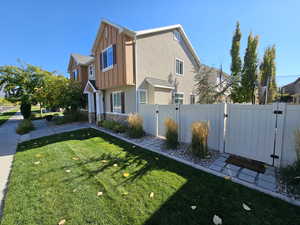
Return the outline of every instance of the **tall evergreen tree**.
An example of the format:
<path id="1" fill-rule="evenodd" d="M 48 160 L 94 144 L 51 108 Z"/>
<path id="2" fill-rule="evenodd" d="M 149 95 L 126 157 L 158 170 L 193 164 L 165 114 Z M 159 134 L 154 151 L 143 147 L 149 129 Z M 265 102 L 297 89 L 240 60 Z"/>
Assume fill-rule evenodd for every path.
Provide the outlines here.
<path id="1" fill-rule="evenodd" d="M 274 101 L 276 96 L 277 89 L 276 80 L 276 67 L 275 63 L 276 53 L 275 46 L 271 46 L 273 47 L 268 47 L 265 51 L 263 59 L 263 61 L 260 65 L 260 103 L 262 104 L 266 103 L 270 103 Z"/>
<path id="2" fill-rule="evenodd" d="M 255 91 L 257 80 L 257 76 L 258 58 L 257 54 L 258 42 L 258 36 L 253 37 L 252 33 L 250 33 L 248 37 L 248 42 L 245 55 L 244 58 L 244 65 L 243 65 L 241 81 L 242 95 L 243 102 L 250 102 L 255 103 Z"/>
<path id="3" fill-rule="evenodd" d="M 231 99 L 235 102 L 241 102 L 241 93 L 240 95 L 241 90 L 240 86 L 241 76 L 241 72 L 242 62 L 240 56 L 240 42 L 242 35 L 240 29 L 240 25 L 237 21 L 236 28 L 232 41 L 232 46 L 230 51 L 231 55 L 231 78 L 232 82 Z"/>

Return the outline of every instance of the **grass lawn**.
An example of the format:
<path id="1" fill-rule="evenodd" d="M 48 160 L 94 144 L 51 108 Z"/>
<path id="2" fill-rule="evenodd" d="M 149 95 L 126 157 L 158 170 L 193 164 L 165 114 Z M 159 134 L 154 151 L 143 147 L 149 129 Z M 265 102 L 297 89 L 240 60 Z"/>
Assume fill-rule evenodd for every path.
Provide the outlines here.
<path id="1" fill-rule="evenodd" d="M 0 126 L 4 123 L 12 116 L 18 111 L 19 111 L 18 107 L 15 108 L 7 112 L 3 113 L 0 114 Z"/>
<path id="2" fill-rule="evenodd" d="M 54 225 L 63 219 L 67 220 L 64 225 L 112 224 L 121 225 L 149 224 L 156 225 L 162 224 L 174 225 L 201 224 L 206 225 L 213 224 L 212 219 L 215 214 L 223 219 L 223 224 L 242 225 L 270 224 L 275 225 L 289 225 L 300 224 L 300 207 L 296 207 L 279 200 L 221 178 L 199 171 L 177 162 L 132 145 L 92 129 L 86 129 L 78 131 L 71 132 L 26 142 L 19 146 L 14 161 L 4 208 L 4 214 L 0 225 Z M 251 211 L 245 211 L 242 206 L 242 202 L 250 206 Z M 190 206 L 197 206 L 194 210 Z"/>

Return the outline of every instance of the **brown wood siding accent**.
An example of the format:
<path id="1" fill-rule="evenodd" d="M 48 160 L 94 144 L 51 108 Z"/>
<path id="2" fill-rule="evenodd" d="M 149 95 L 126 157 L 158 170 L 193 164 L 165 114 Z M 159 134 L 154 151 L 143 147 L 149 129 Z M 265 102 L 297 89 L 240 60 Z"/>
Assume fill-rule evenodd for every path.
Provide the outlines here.
<path id="1" fill-rule="evenodd" d="M 118 29 L 107 24 L 103 24 L 101 30 L 99 42 L 96 46 L 95 55 L 96 79 L 96 84 L 99 89 L 106 89 L 120 87 L 128 85 L 134 85 L 133 55 L 134 53 L 133 40 L 123 34 L 120 34 Z M 116 44 L 116 64 L 114 64 L 113 68 L 107 71 L 103 72 L 100 67 L 100 55 L 102 51 L 111 45 Z M 108 31 L 108 35 L 107 40 L 104 36 L 105 28 L 107 27 Z M 125 45 L 129 42 L 128 46 Z"/>
<path id="2" fill-rule="evenodd" d="M 81 83 L 83 88 L 84 88 L 88 80 L 88 67 L 86 66 L 80 66 L 79 73 L 79 80 Z"/>

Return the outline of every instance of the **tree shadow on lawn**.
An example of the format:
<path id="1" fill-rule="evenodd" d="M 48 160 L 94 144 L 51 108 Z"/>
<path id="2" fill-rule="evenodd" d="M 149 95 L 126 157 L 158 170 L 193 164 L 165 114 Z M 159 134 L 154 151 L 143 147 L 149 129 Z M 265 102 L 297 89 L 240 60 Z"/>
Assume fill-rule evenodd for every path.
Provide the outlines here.
<path id="1" fill-rule="evenodd" d="M 93 129 L 84 129 L 75 131 L 38 139 L 32 141 L 26 142 L 19 146 L 18 151 L 24 151 L 28 149 L 44 146 L 53 143 L 69 140 L 84 140 L 95 137 L 102 137 L 106 142 L 117 146 L 125 152 L 125 155 L 105 153 L 93 158 L 83 161 L 79 161 L 72 165 L 55 169 L 69 169 L 73 167 L 80 167 L 84 172 L 76 176 L 64 180 L 65 183 L 75 179 L 91 179 L 105 170 L 111 168 L 114 164 L 118 164 L 118 169 L 112 173 L 114 174 L 118 173 L 127 169 L 131 171 L 130 176 L 122 180 L 118 185 L 122 185 L 126 183 L 135 182 L 137 179 L 154 170 L 167 171 L 174 173 L 186 179 L 186 182 L 169 197 L 167 201 L 163 202 L 160 206 L 143 224 L 151 225 L 202 224 L 213 224 L 212 219 L 215 214 L 223 219 L 223 224 L 245 225 L 249 224 L 253 225 L 258 224 L 300 224 L 300 208 L 250 189 L 221 178 L 202 172 L 183 164 L 155 153 L 153 153 L 116 138 Z M 88 165 L 105 160 L 108 162 L 101 164 L 99 162 L 99 167 L 93 169 Z M 250 206 L 251 211 L 244 210 L 242 206 L 243 202 Z M 138 169 L 133 171 L 132 166 Z M 196 209 L 192 209 L 191 206 L 196 206 Z"/>

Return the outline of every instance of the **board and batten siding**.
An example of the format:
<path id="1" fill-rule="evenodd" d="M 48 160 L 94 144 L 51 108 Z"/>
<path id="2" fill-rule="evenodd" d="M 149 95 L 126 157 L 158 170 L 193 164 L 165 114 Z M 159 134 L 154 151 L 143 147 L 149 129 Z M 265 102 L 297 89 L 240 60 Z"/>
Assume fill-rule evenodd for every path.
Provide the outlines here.
<path id="1" fill-rule="evenodd" d="M 99 40 L 96 46 L 95 53 L 95 64 L 96 72 L 95 70 L 96 80 L 96 84 L 97 88 L 102 89 L 107 89 L 119 87 L 123 87 L 129 85 L 135 85 L 134 72 L 134 60 L 133 62 L 134 54 L 134 43 L 132 39 L 123 33 L 119 33 L 119 30 L 114 27 L 107 24 L 102 24 L 100 36 Z M 103 72 L 100 67 L 100 55 L 102 51 L 111 45 L 116 44 L 116 63 L 113 68 L 107 71 Z M 107 37 L 105 37 L 105 29 L 107 29 Z"/>

